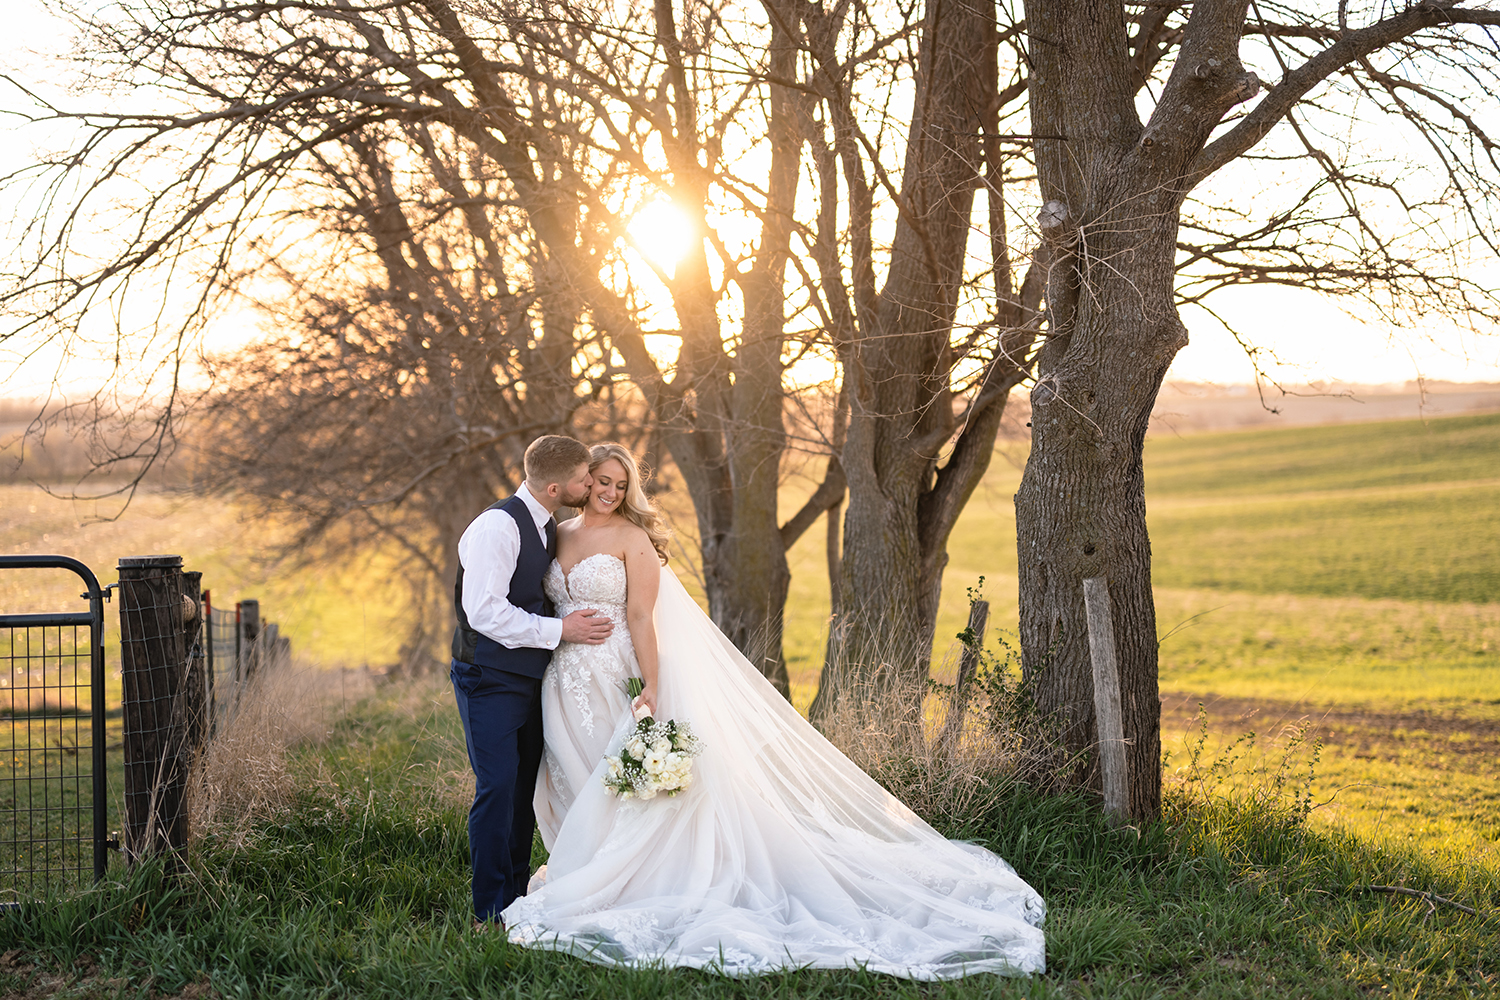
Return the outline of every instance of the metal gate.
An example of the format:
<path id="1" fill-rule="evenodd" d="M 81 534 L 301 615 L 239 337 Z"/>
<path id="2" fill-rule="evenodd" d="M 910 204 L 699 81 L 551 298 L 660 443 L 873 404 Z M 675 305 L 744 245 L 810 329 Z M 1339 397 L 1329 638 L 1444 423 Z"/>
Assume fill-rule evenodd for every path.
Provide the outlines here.
<path id="1" fill-rule="evenodd" d="M 102 591 L 94 573 L 83 563 L 65 556 L 0 555 L 0 570 L 63 569 L 76 573 L 83 581 L 89 610 L 38 614 L 0 614 L 0 904 L 39 898 L 49 886 L 80 885 L 104 875 L 107 857 L 106 723 Z"/>

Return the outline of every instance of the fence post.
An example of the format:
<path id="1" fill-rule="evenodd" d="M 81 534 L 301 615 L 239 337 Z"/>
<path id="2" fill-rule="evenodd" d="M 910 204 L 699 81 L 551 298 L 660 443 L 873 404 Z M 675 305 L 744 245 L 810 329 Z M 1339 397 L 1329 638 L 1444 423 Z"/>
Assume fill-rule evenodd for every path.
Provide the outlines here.
<path id="1" fill-rule="evenodd" d="M 239 602 L 241 638 L 239 644 L 241 652 L 238 679 L 241 688 L 250 681 L 261 666 L 261 649 L 258 641 L 262 630 L 258 600 L 252 599 Z"/>
<path id="2" fill-rule="evenodd" d="M 967 628 L 968 639 L 964 644 L 959 669 L 943 729 L 939 737 L 939 744 L 946 749 L 951 749 L 960 737 L 971 691 L 971 687 L 980 659 L 990 606 L 987 600 L 974 600 L 971 605 Z"/>
<path id="3" fill-rule="evenodd" d="M 1128 761 L 1126 753 L 1117 662 L 1107 581 L 1102 576 L 1083 580 L 1087 626 L 1091 657 L 1097 729 L 1103 780 L 1104 811 L 1113 818 L 1124 819 L 1129 813 Z"/>
<path id="4" fill-rule="evenodd" d="M 206 738 L 210 740 L 216 735 L 217 727 L 216 679 L 215 672 L 217 668 L 215 648 L 215 621 L 210 590 L 203 590 L 201 594 L 203 647 L 205 656 L 205 701 L 207 716 L 206 725 L 207 729 Z"/>
<path id="5" fill-rule="evenodd" d="M 185 742 L 189 756 L 197 755 L 208 739 L 208 683 L 206 679 L 207 658 L 204 649 L 208 635 L 201 588 L 202 572 L 189 571 L 183 574 L 186 589 L 183 602 L 184 622 L 184 644 L 186 651 L 186 672 L 182 695 L 185 712 Z"/>
<path id="6" fill-rule="evenodd" d="M 189 827 L 184 796 L 190 755 L 184 749 L 182 696 L 188 666 L 187 613 L 189 603 L 198 614 L 184 575 L 180 555 L 128 557 L 119 559 L 122 693 L 125 770 L 125 855 L 130 862 L 164 848 L 175 851 L 186 846 Z"/>

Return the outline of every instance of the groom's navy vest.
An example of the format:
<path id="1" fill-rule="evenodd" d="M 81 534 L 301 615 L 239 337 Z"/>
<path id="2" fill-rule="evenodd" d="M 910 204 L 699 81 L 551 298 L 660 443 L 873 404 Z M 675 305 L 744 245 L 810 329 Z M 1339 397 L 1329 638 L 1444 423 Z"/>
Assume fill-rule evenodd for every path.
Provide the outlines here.
<path id="1" fill-rule="evenodd" d="M 516 521 L 520 538 L 520 549 L 507 598 L 512 605 L 530 613 L 550 617 L 554 615 L 554 605 L 546 596 L 542 581 L 553 557 L 540 539 L 530 510 L 518 495 L 496 503 L 485 510 L 502 510 Z M 553 650 L 531 647 L 508 648 L 469 626 L 462 599 L 464 571 L 460 564 L 455 589 L 455 603 L 458 623 L 453 636 L 452 655 L 455 660 L 493 668 L 534 678 L 542 678 L 551 658 Z"/>

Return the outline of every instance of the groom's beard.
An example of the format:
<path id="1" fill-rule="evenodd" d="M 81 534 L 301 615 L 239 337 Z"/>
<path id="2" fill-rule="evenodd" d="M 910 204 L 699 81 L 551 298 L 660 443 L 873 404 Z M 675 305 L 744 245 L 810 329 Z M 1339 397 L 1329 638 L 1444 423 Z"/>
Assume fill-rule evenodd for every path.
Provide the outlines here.
<path id="1" fill-rule="evenodd" d="M 591 492 L 586 489 L 575 495 L 571 495 L 565 494 L 559 498 L 560 505 L 572 508 L 582 508 L 588 501 Z"/>

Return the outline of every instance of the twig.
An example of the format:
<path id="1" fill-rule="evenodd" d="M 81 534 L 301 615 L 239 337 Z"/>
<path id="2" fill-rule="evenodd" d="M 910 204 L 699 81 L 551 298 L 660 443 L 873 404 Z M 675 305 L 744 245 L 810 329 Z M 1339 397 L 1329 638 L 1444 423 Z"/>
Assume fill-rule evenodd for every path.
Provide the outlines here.
<path id="1" fill-rule="evenodd" d="M 1430 917 L 1436 910 L 1436 904 L 1440 903 L 1457 909 L 1464 913 L 1488 919 L 1496 914 L 1486 913 L 1428 891 L 1419 890 L 1398 886 L 1365 884 L 1352 887 L 1355 891 L 1365 891 L 1408 896 L 1424 900 L 1428 904 Z"/>

